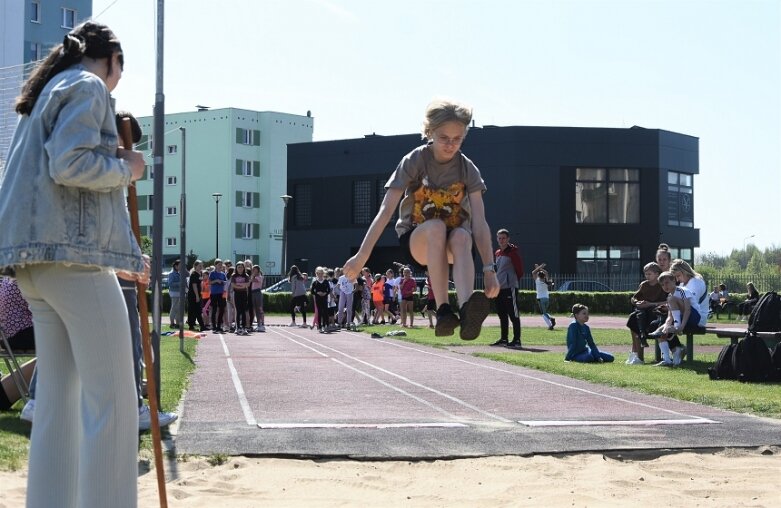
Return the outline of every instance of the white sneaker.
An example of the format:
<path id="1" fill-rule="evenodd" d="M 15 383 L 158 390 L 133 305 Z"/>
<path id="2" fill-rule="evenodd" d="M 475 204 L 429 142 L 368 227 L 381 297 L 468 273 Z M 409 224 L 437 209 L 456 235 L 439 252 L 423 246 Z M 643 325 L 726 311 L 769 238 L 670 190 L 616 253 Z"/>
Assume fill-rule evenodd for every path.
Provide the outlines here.
<path id="1" fill-rule="evenodd" d="M 636 354 L 633 359 L 629 364 L 632 365 L 643 365 L 645 364 L 644 360 L 640 359 Z"/>
<path id="2" fill-rule="evenodd" d="M 139 408 L 139 430 L 149 430 L 151 427 L 151 414 L 148 405 L 144 405 Z M 166 427 L 178 419 L 178 415 L 177 414 L 158 411 L 158 420 L 160 428 Z"/>
<path id="3" fill-rule="evenodd" d="M 633 352 L 631 352 L 625 362 L 625 364 L 632 364 L 634 360 L 635 359 L 637 358 L 637 354 Z"/>
<path id="4" fill-rule="evenodd" d="M 290 322 L 292 323 L 288 326 L 291 327 L 295 327 L 298 325 L 294 322 Z"/>
<path id="5" fill-rule="evenodd" d="M 257 331 L 260 332 L 265 332 L 266 330 L 264 325 L 260 325 L 257 327 Z"/>
<path id="6" fill-rule="evenodd" d="M 28 422 L 33 423 L 35 404 L 35 400 L 30 398 L 23 408 L 20 415 L 20 419 Z"/>
<path id="7" fill-rule="evenodd" d="M 170 413 L 159 411 L 158 416 L 159 424 L 161 428 L 166 427 L 173 423 L 178 419 L 178 415 L 174 413 Z"/>
<path id="8" fill-rule="evenodd" d="M 663 360 L 655 364 L 654 365 L 654 366 L 659 367 L 669 367 L 673 366 L 673 362 L 671 361 L 667 361 Z"/>
<path id="9" fill-rule="evenodd" d="M 673 352 L 673 365 L 677 366 L 681 364 L 683 360 L 686 356 L 686 350 L 684 347 L 680 346 L 675 348 Z"/>
<path id="10" fill-rule="evenodd" d="M 149 407 L 143 404 L 139 409 L 139 413 L 138 417 L 139 421 L 139 430 L 149 430 L 151 427 L 151 417 Z"/>

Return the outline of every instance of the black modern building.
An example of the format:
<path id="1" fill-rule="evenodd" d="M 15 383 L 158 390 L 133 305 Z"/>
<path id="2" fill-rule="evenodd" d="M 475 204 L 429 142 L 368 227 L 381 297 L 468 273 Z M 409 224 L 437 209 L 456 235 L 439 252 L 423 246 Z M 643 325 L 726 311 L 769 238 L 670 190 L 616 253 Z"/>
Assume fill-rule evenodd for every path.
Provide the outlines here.
<path id="1" fill-rule="evenodd" d="M 644 263 L 652 259 L 660 241 L 671 245 L 674 256 L 692 261 L 694 247 L 699 246 L 699 230 L 693 227 L 693 175 L 698 173 L 698 138 L 657 129 L 633 128 L 505 127 L 471 128 L 461 150 L 479 167 L 488 189 L 484 197 L 488 223 L 493 231 L 506 227 L 511 233 L 511 241 L 521 247 L 526 267 L 545 261 L 551 271 L 607 280 L 629 277 L 639 279 Z M 384 196 L 384 185 L 403 155 L 422 143 L 419 135 L 369 136 L 364 138 L 288 145 L 288 192 L 293 198 L 288 209 L 288 259 L 310 270 L 316 265 L 339 266 L 356 251 Z M 400 256 L 393 219 L 380 239 L 368 264 L 378 272 Z"/>

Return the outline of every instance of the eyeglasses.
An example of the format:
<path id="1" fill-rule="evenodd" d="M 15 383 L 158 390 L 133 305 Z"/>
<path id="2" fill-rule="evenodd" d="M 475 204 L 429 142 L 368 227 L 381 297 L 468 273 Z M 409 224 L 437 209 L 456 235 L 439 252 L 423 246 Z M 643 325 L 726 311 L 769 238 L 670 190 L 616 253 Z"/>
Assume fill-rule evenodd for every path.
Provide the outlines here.
<path id="1" fill-rule="evenodd" d="M 444 135 L 436 135 L 436 139 L 440 144 L 445 145 L 452 145 L 456 146 L 460 145 L 463 141 L 463 136 L 457 136 L 452 138 Z"/>

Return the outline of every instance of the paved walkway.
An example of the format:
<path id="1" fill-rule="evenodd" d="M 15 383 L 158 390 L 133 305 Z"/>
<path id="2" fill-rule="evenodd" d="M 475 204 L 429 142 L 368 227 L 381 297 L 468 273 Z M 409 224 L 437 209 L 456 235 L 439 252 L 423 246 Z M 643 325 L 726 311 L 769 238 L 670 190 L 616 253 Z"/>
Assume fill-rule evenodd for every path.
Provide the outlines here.
<path id="1" fill-rule="evenodd" d="M 701 448 L 772 445 L 781 444 L 781 421 L 750 417 L 695 404 L 603 386 L 474 357 L 463 347 L 444 350 L 387 339 L 372 339 L 366 334 L 346 331 L 324 335 L 308 329 L 271 325 L 275 319 L 268 319 L 268 332 L 247 336 L 210 334 L 198 343 L 197 366 L 184 401 L 175 443 L 177 453 L 209 454 L 218 453 L 273 456 L 352 457 L 381 459 L 466 457 L 508 454 L 516 455 L 603 450 Z"/>

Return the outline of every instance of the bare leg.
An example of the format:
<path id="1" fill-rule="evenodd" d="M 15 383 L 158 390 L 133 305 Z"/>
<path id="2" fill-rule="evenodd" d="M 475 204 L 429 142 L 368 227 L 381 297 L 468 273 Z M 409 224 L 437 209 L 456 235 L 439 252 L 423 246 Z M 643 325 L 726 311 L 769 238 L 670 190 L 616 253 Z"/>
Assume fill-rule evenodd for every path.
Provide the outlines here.
<path id="1" fill-rule="evenodd" d="M 437 306 L 448 303 L 447 287 L 449 266 L 448 261 L 446 236 L 447 232 L 444 222 L 434 219 L 427 221 L 415 228 L 410 238 L 410 251 L 415 260 L 422 265 L 427 265 Z"/>
<path id="2" fill-rule="evenodd" d="M 462 228 L 457 228 L 450 232 L 447 243 L 449 253 L 451 254 L 453 261 L 453 276 L 456 287 L 457 296 L 459 308 L 468 300 L 474 290 L 474 261 L 472 257 L 472 238 L 470 234 Z"/>

